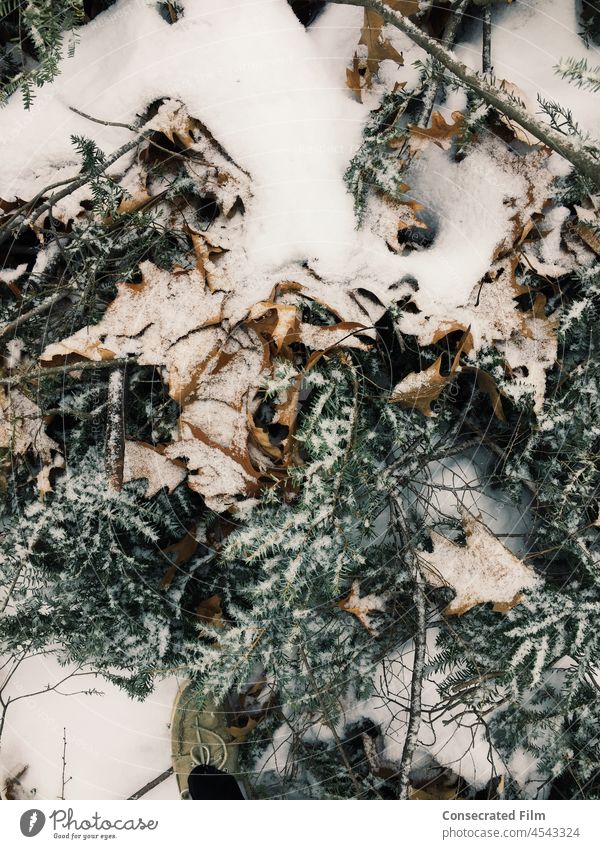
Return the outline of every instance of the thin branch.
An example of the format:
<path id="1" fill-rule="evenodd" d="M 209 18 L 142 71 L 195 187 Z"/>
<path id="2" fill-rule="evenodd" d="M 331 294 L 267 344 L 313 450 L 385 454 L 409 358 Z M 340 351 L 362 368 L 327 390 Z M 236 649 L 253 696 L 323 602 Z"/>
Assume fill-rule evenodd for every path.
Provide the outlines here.
<path id="1" fill-rule="evenodd" d="M 174 771 L 173 766 L 171 766 L 154 779 L 146 784 L 127 799 L 129 800 L 137 800 L 141 798 L 172 775 Z"/>
<path id="2" fill-rule="evenodd" d="M 63 189 L 50 196 L 40 207 L 31 211 L 27 216 L 20 214 L 4 225 L 0 234 L 0 246 L 11 237 L 15 238 L 33 221 L 37 220 L 51 210 L 52 206 L 78 189 L 89 182 L 91 178 L 88 174 L 74 179 Z M 143 131 L 136 138 L 123 145 L 105 160 L 104 164 L 96 170 L 94 176 L 97 176 L 105 171 L 125 154 L 140 144 L 151 136 L 152 131 Z"/>
<path id="3" fill-rule="evenodd" d="M 59 798 L 64 801 L 65 799 L 65 787 L 68 782 L 73 778 L 70 775 L 69 778 L 65 778 L 66 770 L 66 750 L 67 746 L 66 727 L 63 727 L 63 740 L 62 763 L 61 788 L 61 794 Z"/>
<path id="4" fill-rule="evenodd" d="M 398 774 L 400 799 L 408 799 L 410 772 L 422 718 L 422 691 L 425 662 L 427 619 L 427 606 L 422 579 L 416 555 L 414 551 L 400 501 L 396 496 L 392 500 L 395 522 L 395 528 L 405 556 L 409 558 L 412 573 L 416 619 L 416 628 L 413 640 L 414 650 L 410 694 L 410 707 L 406 735 Z"/>
<path id="5" fill-rule="evenodd" d="M 303 646 L 300 646 L 300 651 L 312 688 L 321 708 L 325 722 L 331 731 L 338 751 L 355 789 L 358 797 L 362 796 L 363 790 L 355 774 L 343 748 L 342 742 L 338 734 L 334 724 L 331 720 L 326 706 L 323 700 L 320 688 L 315 678 L 307 657 Z"/>
<path id="6" fill-rule="evenodd" d="M 384 20 L 399 29 L 413 41 L 499 112 L 517 123 L 550 148 L 565 158 L 583 175 L 597 183 L 600 182 L 600 162 L 591 153 L 531 115 L 513 99 L 492 84 L 491 80 L 469 68 L 438 42 L 426 34 L 407 18 L 394 12 L 387 6 L 377 0 L 329 0 L 337 5 L 349 5 L 372 9 L 382 16 Z"/>
<path id="7" fill-rule="evenodd" d="M 125 369 L 111 373 L 109 380 L 108 395 L 107 430 L 105 466 L 109 489 L 120 491 L 123 485 L 125 440 L 124 425 Z"/>
<path id="8" fill-rule="evenodd" d="M 434 77 L 430 81 L 423 95 L 423 103 L 418 123 L 425 128 L 428 125 L 436 98 L 437 98 L 441 83 L 441 77 L 442 67 L 437 61 L 435 65 Z M 444 32 L 441 43 L 445 49 L 449 49 L 453 46 L 464 12 L 470 0 L 460 0 L 456 7 L 450 11 L 450 17 Z"/>
<path id="9" fill-rule="evenodd" d="M 491 37 L 492 31 L 491 14 L 491 10 L 490 6 L 486 6 L 483 11 L 482 20 L 482 70 L 484 74 L 490 74 L 492 70 L 491 51 Z"/>
<path id="10" fill-rule="evenodd" d="M 20 326 L 29 320 L 50 311 L 55 304 L 68 297 L 71 293 L 75 291 L 75 286 L 69 286 L 64 289 L 54 294 L 34 308 L 20 315 L 14 320 L 3 325 L 0 329 L 0 338 L 10 334 Z"/>
<path id="11" fill-rule="evenodd" d="M 38 381 L 45 377 L 77 371 L 84 371 L 96 369 L 107 369 L 118 368 L 131 361 L 131 359 L 121 358 L 98 361 L 89 361 L 70 363 L 60 366 L 44 368 L 36 371 L 0 379 L 0 385 L 8 386 L 17 385 L 28 382 L 32 380 Z"/>

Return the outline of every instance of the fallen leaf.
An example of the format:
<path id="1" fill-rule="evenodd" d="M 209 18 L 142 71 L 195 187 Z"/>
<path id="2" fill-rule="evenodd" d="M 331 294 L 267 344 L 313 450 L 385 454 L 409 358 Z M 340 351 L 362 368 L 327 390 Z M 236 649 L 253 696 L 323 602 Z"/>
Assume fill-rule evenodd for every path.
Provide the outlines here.
<path id="1" fill-rule="evenodd" d="M 431 126 L 426 128 L 413 124 L 408 124 L 409 136 L 409 146 L 412 153 L 417 153 L 423 150 L 432 142 L 444 150 L 449 149 L 454 139 L 461 130 L 464 118 L 461 112 L 455 111 L 450 114 L 454 123 L 448 124 L 440 112 L 435 111 L 431 117 Z"/>
<path id="2" fill-rule="evenodd" d="M 338 607 L 345 611 L 354 615 L 370 634 L 376 636 L 378 632 L 377 626 L 373 624 L 370 618 L 370 614 L 374 612 L 384 612 L 386 608 L 386 598 L 372 594 L 360 597 L 360 586 L 358 580 L 354 580 L 349 595 L 345 598 L 337 603 Z"/>
<path id="3" fill-rule="evenodd" d="M 167 570 L 162 578 L 160 586 L 164 589 L 168 589 L 174 579 L 179 567 L 190 560 L 193 556 L 198 548 L 199 542 L 197 535 L 197 528 L 194 526 L 191 530 L 187 531 L 183 537 L 177 542 L 160 551 L 173 563 Z"/>
<path id="4" fill-rule="evenodd" d="M 384 38 L 382 31 L 384 20 L 377 12 L 365 8 L 363 26 L 361 30 L 361 37 L 358 43 L 366 47 L 367 51 L 367 66 L 372 76 L 377 73 L 381 62 L 387 59 L 394 60 L 399 66 L 403 65 L 403 56 L 394 48 L 389 39 Z"/>
<path id="5" fill-rule="evenodd" d="M 51 458 L 51 452 L 59 450 L 59 445 L 45 433 L 45 423 L 40 408 L 26 396 L 18 390 L 5 390 L 0 387 L 0 448 L 6 448 L 16 455 L 22 455 L 31 450 L 48 463 Z"/>
<path id="6" fill-rule="evenodd" d="M 205 624 L 213 627 L 220 628 L 224 627 L 221 604 L 221 597 L 215 594 L 199 603 L 196 608 L 196 614 L 201 621 Z"/>
<path id="7" fill-rule="evenodd" d="M 443 390 L 454 378 L 459 369 L 460 357 L 466 346 L 471 339 L 468 327 L 464 334 L 457 352 L 454 357 L 448 375 L 441 375 L 442 355 L 426 369 L 409 374 L 393 388 L 389 401 L 410 409 L 417 409 L 424 415 L 430 417 L 433 413 L 430 405 L 439 397 Z"/>
<path id="8" fill-rule="evenodd" d="M 463 512 L 462 522 L 466 537 L 466 546 L 458 545 L 435 531 L 430 532 L 434 551 L 418 553 L 426 580 L 434 587 L 451 587 L 456 595 L 443 612 L 446 616 L 463 614 L 478 604 L 492 602 L 494 611 L 507 612 L 521 600 L 523 590 L 533 587 L 540 581 L 534 571 L 503 546 L 496 537 L 483 524 L 468 513 Z"/>
<path id="9" fill-rule="evenodd" d="M 148 480 L 145 497 L 152 498 L 164 486 L 170 494 L 186 478 L 186 470 L 184 464 L 172 460 L 164 456 L 164 448 L 132 440 L 125 440 L 123 483 L 144 478 Z"/>
<path id="10" fill-rule="evenodd" d="M 346 81 L 347 87 L 353 91 L 359 102 L 362 102 L 362 89 L 366 87 L 370 89 L 372 76 L 366 61 L 363 57 L 359 58 L 358 54 L 355 51 L 352 61 L 352 66 L 346 69 Z"/>

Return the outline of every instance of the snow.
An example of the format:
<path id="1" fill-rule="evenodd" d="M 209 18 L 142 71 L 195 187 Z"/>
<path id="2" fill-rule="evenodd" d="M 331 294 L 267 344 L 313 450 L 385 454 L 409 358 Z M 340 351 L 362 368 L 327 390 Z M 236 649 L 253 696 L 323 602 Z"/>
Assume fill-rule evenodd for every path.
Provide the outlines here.
<path id="1" fill-rule="evenodd" d="M 0 781 L 20 764 L 30 766 L 22 781 L 27 790 L 35 789 L 39 799 L 55 799 L 60 797 L 64 728 L 67 736 L 66 777 L 73 776 L 66 786 L 66 799 L 125 799 L 170 766 L 170 712 L 177 690 L 178 680 L 170 678 L 158 683 L 152 695 L 142 702 L 132 700 L 122 691 L 107 682 L 91 676 L 69 680 L 60 688 L 62 693 L 72 693 L 84 689 L 96 689 L 104 695 L 62 695 L 52 692 L 22 699 L 8 710 L 0 757 Z M 62 679 L 67 673 L 52 657 L 35 657 L 24 663 L 11 682 L 9 695 L 15 696 L 39 690 Z M 171 777 L 144 798 L 178 799 L 175 779 Z"/>

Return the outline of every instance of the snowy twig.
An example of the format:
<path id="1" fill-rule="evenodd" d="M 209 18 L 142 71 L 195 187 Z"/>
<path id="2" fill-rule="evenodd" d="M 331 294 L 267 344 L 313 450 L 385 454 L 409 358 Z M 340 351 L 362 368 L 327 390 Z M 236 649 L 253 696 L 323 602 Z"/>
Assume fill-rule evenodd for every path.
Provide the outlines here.
<path id="1" fill-rule="evenodd" d="M 422 715 L 422 690 L 425 662 L 427 620 L 426 616 L 427 610 L 426 599 L 417 558 L 412 545 L 399 497 L 393 497 L 391 504 L 394 516 L 394 523 L 404 554 L 409 560 L 412 574 L 416 620 L 416 629 L 413 639 L 414 651 L 410 693 L 410 703 L 408 723 L 398 776 L 399 784 L 399 799 L 408 799 L 410 773 L 414 752 L 418 738 Z"/>
<path id="2" fill-rule="evenodd" d="M 420 115 L 418 123 L 425 128 L 428 125 L 436 98 L 440 89 L 442 68 L 438 62 L 436 62 L 434 76 L 430 81 L 424 93 Z M 450 49 L 453 45 L 460 23 L 469 0 L 460 0 L 456 7 L 450 11 L 450 17 L 444 32 L 441 42 L 444 48 Z"/>
<path id="3" fill-rule="evenodd" d="M 118 491 L 122 489 L 123 483 L 125 437 L 124 430 L 124 408 L 125 378 L 124 369 L 112 372 L 109 379 L 108 394 L 107 431 L 105 466 L 109 488 Z"/>
<path id="4" fill-rule="evenodd" d="M 33 380 L 39 380 L 45 377 L 77 371 L 77 372 L 98 369 L 109 369 L 118 368 L 133 360 L 124 358 L 118 358 L 118 359 L 69 363 L 59 366 L 44 368 L 31 372 L 19 374 L 4 378 L 0 378 L 0 386 L 9 386 L 18 385 Z"/>
<path id="5" fill-rule="evenodd" d="M 27 312 L 23 313 L 12 321 L 7 323 L 0 327 L 0 338 L 11 333 L 24 323 L 31 319 L 44 314 L 52 309 L 52 307 L 65 298 L 75 290 L 75 286 L 68 286 L 57 293 L 55 293 L 40 304 Z"/>
<path id="6" fill-rule="evenodd" d="M 45 215 L 56 203 L 69 195 L 90 181 L 90 174 L 77 178 L 73 178 L 65 188 L 53 194 L 39 207 L 30 211 L 28 215 L 18 214 L 4 224 L 0 231 L 0 245 L 10 238 L 15 238 L 32 222 Z M 152 131 L 143 131 L 135 138 L 117 149 L 97 170 L 95 176 L 104 172 L 119 159 L 151 136 Z"/>
<path id="7" fill-rule="evenodd" d="M 172 775 L 174 771 L 172 766 L 171 766 L 154 779 L 149 782 L 129 797 L 128 800 L 137 800 L 141 798 Z"/>
<path id="8" fill-rule="evenodd" d="M 583 175 L 596 182 L 600 182 L 600 164 L 593 155 L 581 146 L 532 116 L 514 99 L 494 85 L 492 80 L 470 69 L 437 41 L 425 33 L 406 17 L 394 12 L 387 6 L 377 0 L 330 0 L 330 2 L 341 5 L 351 5 L 373 9 L 387 22 L 399 29 L 419 46 L 450 71 L 467 86 L 478 94 L 490 105 L 499 112 L 517 123 L 550 148 L 565 158 Z"/>
<path id="9" fill-rule="evenodd" d="M 486 6 L 483 11 L 482 20 L 483 29 L 482 32 L 482 70 L 484 74 L 488 74 L 492 72 L 491 51 L 491 35 L 492 31 L 491 16 L 491 10 L 490 6 Z"/>

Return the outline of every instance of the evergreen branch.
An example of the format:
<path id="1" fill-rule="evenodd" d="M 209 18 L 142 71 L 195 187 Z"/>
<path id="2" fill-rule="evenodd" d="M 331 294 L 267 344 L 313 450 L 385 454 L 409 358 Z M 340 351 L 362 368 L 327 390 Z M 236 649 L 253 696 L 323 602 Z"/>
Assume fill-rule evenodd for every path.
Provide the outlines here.
<path id="1" fill-rule="evenodd" d="M 597 160 L 585 147 L 566 138 L 553 128 L 546 125 L 531 115 L 513 99 L 493 85 L 491 81 L 479 73 L 473 71 L 457 59 L 453 54 L 434 39 L 426 34 L 407 18 L 395 12 L 378 0 L 329 0 L 337 5 L 351 5 L 374 10 L 387 22 L 399 29 L 413 41 L 499 112 L 517 123 L 550 148 L 565 158 L 582 174 L 597 183 L 600 182 L 600 171 Z"/>
<path id="2" fill-rule="evenodd" d="M 585 57 L 578 60 L 571 57 L 565 60 L 561 59 L 559 63 L 554 67 L 555 72 L 564 79 L 580 88 L 585 88 L 595 93 L 600 91 L 600 66 L 590 68 Z"/>
<path id="3" fill-rule="evenodd" d="M 73 178 L 65 188 L 53 194 L 39 207 L 34 209 L 26 216 L 21 213 L 17 214 L 0 229 L 0 246 L 10 238 L 17 238 L 24 229 L 51 210 L 52 206 L 78 189 L 85 185 L 104 172 L 119 159 L 151 136 L 152 131 L 143 131 L 134 139 L 124 144 L 103 161 L 102 165 L 97 168 L 93 174 L 87 173 L 78 178 Z"/>

